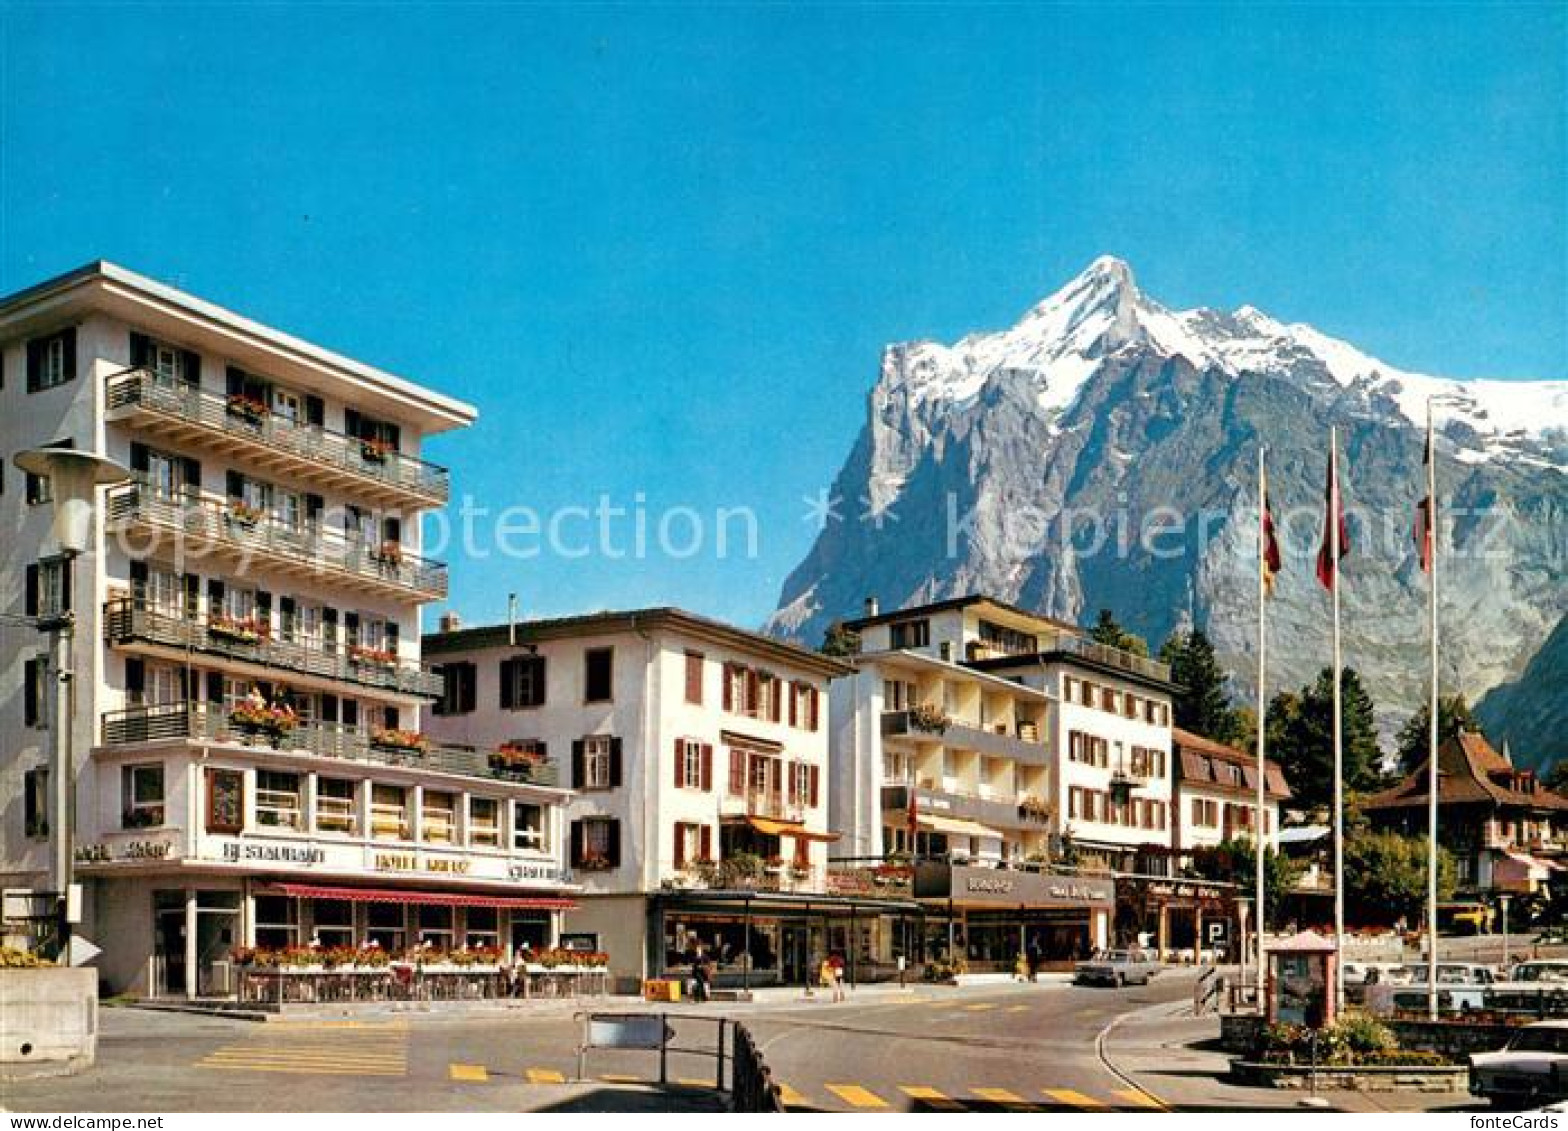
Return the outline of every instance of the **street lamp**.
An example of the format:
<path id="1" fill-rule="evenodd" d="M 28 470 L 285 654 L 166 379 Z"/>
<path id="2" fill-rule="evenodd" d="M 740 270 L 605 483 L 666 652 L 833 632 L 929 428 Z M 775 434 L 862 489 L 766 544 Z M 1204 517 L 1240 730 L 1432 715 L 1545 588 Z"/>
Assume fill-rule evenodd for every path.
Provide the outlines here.
<path id="1" fill-rule="evenodd" d="M 53 880 L 57 902 L 59 958 L 69 963 L 70 915 L 69 906 L 72 881 L 74 771 L 71 733 L 73 696 L 72 648 L 75 618 L 71 609 L 61 609 L 37 622 L 38 629 L 50 633 L 51 662 L 56 682 L 53 753 L 51 767 L 53 791 Z M 21 471 L 48 478 L 53 506 L 52 533 L 66 570 L 65 591 L 71 591 L 75 559 L 91 547 L 94 533 L 93 519 L 97 488 L 127 481 L 131 474 L 124 467 L 102 456 L 67 448 L 43 447 L 20 452 L 13 461 Z"/>

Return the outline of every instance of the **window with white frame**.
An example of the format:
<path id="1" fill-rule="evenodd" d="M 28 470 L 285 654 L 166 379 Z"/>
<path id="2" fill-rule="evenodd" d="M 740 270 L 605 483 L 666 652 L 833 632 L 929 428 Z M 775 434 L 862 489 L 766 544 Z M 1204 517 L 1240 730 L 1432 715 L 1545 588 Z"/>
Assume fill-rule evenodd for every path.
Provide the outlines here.
<path id="1" fill-rule="evenodd" d="M 514 849 L 532 852 L 545 852 L 548 847 L 547 807 L 539 804 L 519 801 L 512 804 L 513 826 L 512 837 Z"/>
<path id="2" fill-rule="evenodd" d="M 320 832 L 354 835 L 358 827 L 357 783 L 351 780 L 321 777 L 316 780 L 316 830 Z"/>
<path id="3" fill-rule="evenodd" d="M 184 680 L 182 670 L 172 665 L 159 663 L 147 663 L 144 668 L 143 699 L 147 705 L 167 705 L 181 702 L 184 698 Z"/>
<path id="4" fill-rule="evenodd" d="M 66 559 L 58 557 L 41 559 L 38 563 L 38 596 L 37 612 L 41 620 L 60 616 L 69 611 L 67 596 L 68 576 Z"/>
<path id="5" fill-rule="evenodd" d="M 500 813 L 500 802 L 493 798 L 470 797 L 469 802 L 468 839 L 471 845 L 483 847 L 499 847 L 501 842 Z"/>
<path id="6" fill-rule="evenodd" d="M 145 828 L 164 824 L 165 815 L 164 767 L 162 763 L 127 765 L 122 770 L 122 828 Z"/>
<path id="7" fill-rule="evenodd" d="M 256 817 L 258 826 L 299 830 L 304 829 L 302 779 L 300 774 L 266 770 L 257 770 Z"/>
<path id="8" fill-rule="evenodd" d="M 429 843 L 450 844 L 455 843 L 455 820 L 456 798 L 453 793 L 426 789 L 423 793 L 421 826 L 423 840 Z"/>
<path id="9" fill-rule="evenodd" d="M 918 703 L 916 686 L 912 681 L 884 680 L 884 709 L 890 711 L 901 711 L 911 709 Z"/>
<path id="10" fill-rule="evenodd" d="M 405 840 L 410 838 L 410 826 L 408 810 L 408 792 L 404 787 L 377 783 L 372 787 L 371 821 L 371 836 L 377 839 Z"/>
<path id="11" fill-rule="evenodd" d="M 702 745 L 698 740 L 687 739 L 682 741 L 682 783 L 685 788 L 702 788 Z"/>
<path id="12" fill-rule="evenodd" d="M 584 789 L 608 789 L 612 787 L 612 737 L 607 735 L 587 736 L 583 742 Z"/>

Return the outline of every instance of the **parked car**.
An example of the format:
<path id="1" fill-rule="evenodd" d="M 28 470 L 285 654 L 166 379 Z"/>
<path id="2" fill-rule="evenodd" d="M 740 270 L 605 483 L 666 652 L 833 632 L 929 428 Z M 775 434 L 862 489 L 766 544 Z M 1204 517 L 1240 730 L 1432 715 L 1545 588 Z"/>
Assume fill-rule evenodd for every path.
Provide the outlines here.
<path id="1" fill-rule="evenodd" d="M 1536 959 L 1517 963 L 1511 969 L 1505 981 L 1512 983 L 1530 984 L 1561 983 L 1568 984 L 1568 960 Z"/>
<path id="2" fill-rule="evenodd" d="M 1568 1016 L 1568 960 L 1528 960 L 1514 965 L 1506 977 L 1489 988 L 1486 997 L 1486 1007 L 1502 1012 L 1525 1013 L 1540 1016 Z"/>
<path id="3" fill-rule="evenodd" d="M 1158 971 L 1159 963 L 1153 955 L 1140 949 L 1110 949 L 1097 951 L 1090 959 L 1077 963 L 1075 967 L 1075 981 L 1084 984 L 1103 984 L 1120 986 L 1132 983 L 1147 984 Z"/>
<path id="4" fill-rule="evenodd" d="M 1549 1020 L 1528 1025 L 1516 1031 L 1501 1051 L 1472 1054 L 1470 1058 L 1470 1092 L 1499 1106 L 1519 1106 L 1561 1097 L 1568 1071 L 1568 1020 Z"/>
<path id="5" fill-rule="evenodd" d="M 1465 1012 L 1482 1009 L 1486 1004 L 1489 989 L 1495 982 L 1494 972 L 1486 965 L 1465 963 L 1438 963 L 1438 1009 L 1443 1012 Z M 1393 1009 L 1422 1011 L 1428 1008 L 1428 968 L 1423 964 L 1400 967 L 1393 984 L 1391 1005 Z M 1369 992 L 1367 1001 L 1370 1007 L 1375 995 Z"/>

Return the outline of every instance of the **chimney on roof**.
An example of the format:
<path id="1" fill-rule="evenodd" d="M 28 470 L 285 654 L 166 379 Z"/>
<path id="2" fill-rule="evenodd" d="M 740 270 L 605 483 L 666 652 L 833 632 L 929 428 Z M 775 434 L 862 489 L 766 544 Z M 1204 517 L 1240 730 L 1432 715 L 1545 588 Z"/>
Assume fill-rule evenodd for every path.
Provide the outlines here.
<path id="1" fill-rule="evenodd" d="M 460 629 L 462 624 L 460 615 L 455 611 L 449 610 L 441 615 L 438 622 L 439 632 L 444 633 L 454 632 Z"/>
<path id="2" fill-rule="evenodd" d="M 864 615 L 869 618 L 879 615 L 879 604 L 877 596 L 868 596 L 864 602 Z"/>

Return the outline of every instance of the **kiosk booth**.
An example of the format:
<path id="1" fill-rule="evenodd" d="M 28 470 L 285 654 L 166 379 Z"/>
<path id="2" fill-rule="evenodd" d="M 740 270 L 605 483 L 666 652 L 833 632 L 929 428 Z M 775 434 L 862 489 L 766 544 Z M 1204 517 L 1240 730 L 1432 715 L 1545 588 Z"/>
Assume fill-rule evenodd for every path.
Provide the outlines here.
<path id="1" fill-rule="evenodd" d="M 1269 965 L 1267 983 L 1266 1018 L 1269 1024 L 1282 1023 L 1322 1028 L 1334 1024 L 1336 1007 L 1334 988 L 1338 957 L 1336 943 L 1308 929 L 1265 948 Z"/>

